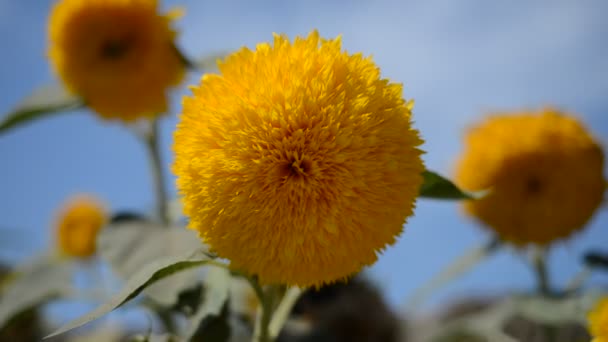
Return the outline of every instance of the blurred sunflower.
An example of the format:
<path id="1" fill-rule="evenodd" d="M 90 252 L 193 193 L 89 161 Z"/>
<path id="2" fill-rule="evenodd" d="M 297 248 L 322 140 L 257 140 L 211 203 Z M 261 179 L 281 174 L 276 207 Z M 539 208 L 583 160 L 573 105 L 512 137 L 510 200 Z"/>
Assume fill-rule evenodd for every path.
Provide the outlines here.
<path id="1" fill-rule="evenodd" d="M 60 212 L 58 216 L 56 227 L 56 236 L 58 248 L 62 255 L 79 258 L 87 258 L 95 254 L 96 248 L 96 239 L 98 231 L 102 228 L 107 219 L 106 213 L 99 201 L 92 197 L 80 195 L 72 198 L 68 202 Z"/>
<path id="2" fill-rule="evenodd" d="M 604 297 L 598 301 L 596 305 L 593 309 L 589 314 L 588 317 L 590 332 L 594 338 L 591 342 L 608 342 L 608 297 Z"/>
<path id="3" fill-rule="evenodd" d="M 381 78 L 379 69 L 370 58 L 342 51 L 340 38 L 324 41 L 315 30 L 306 38 L 296 38 L 292 44 L 285 36 L 275 35 L 274 44 L 262 43 L 253 51 L 245 47 L 219 64 L 221 75 L 205 75 L 191 97 L 186 97 L 175 135 L 174 149 L 176 156 L 174 171 L 178 177 L 177 183 L 190 224 L 220 256 L 231 260 L 233 267 L 258 276 L 261 282 L 303 286 L 318 286 L 344 278 L 375 262 L 378 252 L 394 242 L 407 218 L 412 214 L 424 170 L 418 146 L 423 142 L 411 124 L 411 104 L 402 99 L 402 86 Z"/>
<path id="4" fill-rule="evenodd" d="M 474 191 L 489 189 L 489 193 L 481 199 L 464 202 L 465 211 L 490 227 L 501 239 L 519 245 L 532 243 L 542 245 L 567 237 L 584 226 L 601 203 L 606 185 L 603 174 L 604 155 L 602 149 L 581 123 L 572 117 L 553 109 L 545 109 L 538 113 L 518 113 L 491 116 L 468 132 L 465 141 L 465 152 L 458 164 L 456 179 L 462 188 Z"/>
<path id="5" fill-rule="evenodd" d="M 82 98 L 90 108 L 106 119 L 120 119 L 127 122 L 143 117 L 152 117 L 167 111 L 167 89 L 181 82 L 185 72 L 185 65 L 174 44 L 176 33 L 170 26 L 172 18 L 176 15 L 161 15 L 157 13 L 157 0 L 60 0 L 52 10 L 49 22 L 49 58 L 54 69 L 68 89 Z"/>

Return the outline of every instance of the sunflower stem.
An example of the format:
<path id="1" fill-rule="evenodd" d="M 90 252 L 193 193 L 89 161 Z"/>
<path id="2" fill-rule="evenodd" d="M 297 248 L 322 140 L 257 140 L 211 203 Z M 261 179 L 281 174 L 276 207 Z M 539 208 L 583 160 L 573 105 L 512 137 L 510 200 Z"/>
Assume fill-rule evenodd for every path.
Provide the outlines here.
<path id="1" fill-rule="evenodd" d="M 273 341 L 278 337 L 293 308 L 297 301 L 300 297 L 303 292 L 300 288 L 294 287 L 290 287 L 285 293 L 274 313 L 270 321 L 269 326 L 269 331 L 270 337 Z"/>
<path id="2" fill-rule="evenodd" d="M 534 250 L 533 261 L 533 265 L 535 272 L 537 280 L 537 290 L 540 295 L 544 297 L 548 297 L 552 294 L 551 289 L 549 282 L 549 278 L 548 274 L 546 261 L 547 255 L 547 250 L 543 248 L 538 248 Z M 543 325 L 543 332 L 546 340 L 551 342 L 556 340 L 557 332 L 553 326 L 549 325 Z"/>
<path id="3" fill-rule="evenodd" d="M 253 342 L 272 342 L 269 332 L 269 326 L 272 314 L 273 304 L 273 298 L 274 291 L 267 291 L 266 293 L 259 283 L 256 277 L 247 276 L 247 279 L 254 290 L 260 303 L 257 312 L 255 325 L 253 335 Z"/>
<path id="4" fill-rule="evenodd" d="M 476 265 L 490 256 L 500 249 L 503 245 L 498 239 L 494 238 L 483 245 L 469 251 L 454 261 L 427 283 L 413 293 L 404 306 L 404 312 L 416 311 L 434 292 L 472 269 Z"/>
<path id="5" fill-rule="evenodd" d="M 533 261 L 533 265 L 537 281 L 537 290 L 540 295 L 544 296 L 548 296 L 551 294 L 546 263 L 546 250 L 542 249 L 536 249 L 534 252 Z"/>
<path id="6" fill-rule="evenodd" d="M 159 137 L 159 119 L 154 119 L 151 123 L 151 127 L 148 133 L 145 137 L 145 142 L 151 162 L 151 168 L 156 197 L 156 212 L 161 222 L 165 225 L 169 224 L 168 213 L 168 204 L 166 191 L 164 185 L 164 173 L 163 166 L 160 154 Z"/>

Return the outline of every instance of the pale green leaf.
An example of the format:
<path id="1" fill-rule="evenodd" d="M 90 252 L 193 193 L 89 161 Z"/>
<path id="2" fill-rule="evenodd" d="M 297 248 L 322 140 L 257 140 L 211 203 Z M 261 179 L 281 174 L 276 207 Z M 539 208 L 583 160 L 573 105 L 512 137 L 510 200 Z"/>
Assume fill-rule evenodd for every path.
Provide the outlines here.
<path id="1" fill-rule="evenodd" d="M 420 196 L 426 198 L 450 200 L 454 200 L 473 199 L 473 196 L 461 190 L 449 180 L 432 171 L 427 170 L 423 172 L 424 181 L 420 189 Z"/>
<path id="2" fill-rule="evenodd" d="M 0 327 L 2 327 L 14 316 L 48 301 L 52 299 L 68 295 L 72 290 L 71 282 L 72 276 L 72 264 L 67 261 L 59 261 L 47 255 L 43 255 L 34 260 L 29 264 L 19 268 L 16 272 L 14 278 L 4 285 L 0 297 Z"/>
<path id="3" fill-rule="evenodd" d="M 209 316 L 219 316 L 228 298 L 231 278 L 229 270 L 225 268 L 213 267 L 208 270 L 204 283 L 205 293 L 204 291 L 203 301 L 194 315 L 190 319 L 186 340 L 190 341 L 197 332 L 202 322 Z"/>
<path id="4" fill-rule="evenodd" d="M 587 314 L 594 304 L 602 295 L 594 291 L 590 291 L 585 294 L 563 298 L 550 298 L 535 296 L 526 296 L 514 297 L 512 303 L 514 311 L 519 315 L 535 322 L 551 325 L 556 325 L 575 322 L 585 324 Z"/>
<path id="5" fill-rule="evenodd" d="M 167 227 L 141 220 L 139 221 L 130 221 L 112 224 L 104 228 L 99 235 L 97 240 L 98 252 L 101 257 L 109 263 L 111 268 L 119 277 L 126 279 L 150 261 L 169 256 L 181 255 L 187 250 L 205 250 L 204 246 L 195 232 L 181 227 Z M 180 292 L 195 285 L 202 278 L 199 269 L 192 269 L 162 280 L 147 288 L 144 293 L 151 298 L 158 304 L 165 306 L 174 305 Z"/>
<path id="6" fill-rule="evenodd" d="M 206 253 L 199 251 L 194 252 L 190 252 L 182 256 L 171 256 L 155 260 L 141 267 L 133 276 L 129 278 L 121 291 L 110 298 L 108 301 L 87 314 L 66 324 L 51 334 L 47 338 L 55 336 L 76 328 L 88 323 L 114 310 L 134 298 L 149 286 L 160 280 L 187 269 L 200 266 L 210 262 L 211 260 Z"/>
<path id="7" fill-rule="evenodd" d="M 37 90 L 24 100 L 13 110 L 0 119 L 0 134 L 4 133 L 17 126 L 55 114 L 79 108 L 84 106 L 83 101 L 76 96 L 69 93 L 60 85 L 48 85 Z"/>
<path id="8" fill-rule="evenodd" d="M 585 325 L 587 313 L 598 299 L 605 294 L 597 291 L 589 291 L 584 294 L 560 298 L 549 298 L 541 296 L 523 295 L 510 296 L 496 301 L 483 310 L 460 316 L 451 322 L 438 321 L 429 331 L 433 334 L 444 336 L 459 331 L 468 331 L 485 337 L 490 341 L 507 341 L 512 342 L 516 340 L 504 334 L 504 327 L 513 317 L 519 317 L 541 325 L 558 326 L 565 324 L 572 323 Z M 430 340 L 428 337 L 422 340 Z"/>

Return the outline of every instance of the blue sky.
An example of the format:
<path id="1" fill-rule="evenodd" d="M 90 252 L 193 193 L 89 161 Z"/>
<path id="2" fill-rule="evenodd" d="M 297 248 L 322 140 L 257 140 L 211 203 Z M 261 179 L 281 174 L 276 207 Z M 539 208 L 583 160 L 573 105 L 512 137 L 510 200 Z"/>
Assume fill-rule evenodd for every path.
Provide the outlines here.
<path id="1" fill-rule="evenodd" d="M 425 160 L 428 167 L 449 176 L 461 147 L 461 139 L 465 128 L 491 110 L 536 109 L 550 104 L 578 114 L 604 144 L 608 141 L 608 24 L 604 17 L 608 10 L 608 2 L 602 1 L 425 1 L 163 1 L 164 8 L 182 4 L 187 14 L 176 24 L 181 31 L 179 44 L 187 55 L 196 56 L 271 40 L 273 32 L 304 35 L 316 27 L 325 38 L 342 34 L 345 49 L 371 55 L 382 69 L 383 76 L 404 84 L 404 97 L 415 100 L 414 119 L 425 140 Z M 51 227 L 56 209 L 69 196 L 78 192 L 94 193 L 106 201 L 112 209 L 147 211 L 153 207 L 151 185 L 145 150 L 128 130 L 117 124 L 99 121 L 91 113 L 84 111 L 50 118 L 0 136 L 0 239 L 10 239 L 10 244 L 3 243 L 0 258 L 20 260 L 51 244 Z M 457 256 L 486 240 L 489 236 L 475 224 L 462 216 L 456 203 L 421 200 L 398 243 L 387 250 L 370 272 L 393 305 L 400 306 L 406 297 Z M 0 0 L 0 44 L 4 47 L 0 59 L 0 113 L 7 112 L 34 88 L 54 81 L 45 58 L 47 14 L 52 0 Z M 463 294 L 532 288 L 533 278 L 523 259 L 503 251 L 436 295 L 435 303 Z M 586 230 L 570 240 L 559 244 L 551 257 L 550 268 L 554 282 L 561 285 L 577 271 L 581 253 L 589 247 L 604 248 L 608 245 L 608 215 L 604 206 Z M 162 126 L 163 156 L 168 165 L 172 158 L 170 147 L 181 95 L 188 92 L 183 89 L 175 93 L 172 112 Z M 595 285 L 608 284 L 608 276 L 598 275 L 591 280 Z M 174 178 L 165 180 L 172 194 Z M 200 75 L 193 75 L 189 83 L 195 82 Z"/>

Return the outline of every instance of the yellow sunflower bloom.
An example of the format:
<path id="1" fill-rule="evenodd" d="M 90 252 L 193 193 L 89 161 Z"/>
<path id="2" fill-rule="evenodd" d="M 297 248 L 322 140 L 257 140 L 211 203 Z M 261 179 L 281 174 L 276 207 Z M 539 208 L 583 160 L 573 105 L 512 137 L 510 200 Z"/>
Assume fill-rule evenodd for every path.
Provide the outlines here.
<path id="1" fill-rule="evenodd" d="M 49 49 L 48 54 L 52 65 L 68 90 L 82 97 L 86 104 L 105 119 L 120 119 L 127 122 L 143 117 L 152 117 L 167 111 L 167 89 L 181 82 L 185 72 L 185 65 L 174 45 L 176 33 L 170 26 L 172 16 L 157 14 L 157 0 L 61 0 L 53 8 L 49 22 Z"/>
<path id="2" fill-rule="evenodd" d="M 494 115 L 469 131 L 465 141 L 465 152 L 460 161 L 457 170 L 457 182 L 462 188 L 473 191 L 489 189 L 489 193 L 482 199 L 464 202 L 465 211 L 490 227 L 503 240 L 519 245 L 531 244 L 544 245 L 556 240 L 567 237 L 584 226 L 602 202 L 605 186 L 603 171 L 604 156 L 601 148 L 587 130 L 574 118 L 553 109 L 547 109 L 537 113 L 515 113 L 511 115 Z"/>
<path id="3" fill-rule="evenodd" d="M 608 297 L 603 297 L 605 298 L 600 299 L 596 305 L 593 309 L 588 315 L 590 333 L 594 338 L 591 342 L 608 342 Z"/>
<path id="4" fill-rule="evenodd" d="M 193 87 L 193 96 L 183 99 L 183 110 L 175 135 L 174 150 L 176 154 L 174 170 L 191 228 L 199 231 L 202 237 L 220 256 L 231 260 L 233 267 L 259 276 L 261 282 L 305 286 L 317 286 L 344 278 L 375 262 L 378 252 L 395 241 L 407 217 L 411 215 L 422 179 L 423 166 L 418 146 L 423 142 L 411 124 L 411 104 L 402 99 L 402 86 L 381 78 L 380 71 L 370 58 L 341 51 L 341 39 L 323 40 L 316 31 L 305 38 L 298 38 L 292 43 L 284 36 L 275 35 L 273 43 L 258 44 L 255 51 L 243 48 L 219 64 L 221 75 L 204 75 L 199 87 Z"/>
<path id="5" fill-rule="evenodd" d="M 59 251 L 62 255 L 79 258 L 86 258 L 91 256 L 95 253 L 97 233 L 103 226 L 108 218 L 103 207 L 97 200 L 91 197 L 81 195 L 73 198 L 67 203 L 60 213 L 56 225 L 56 238 Z"/>

